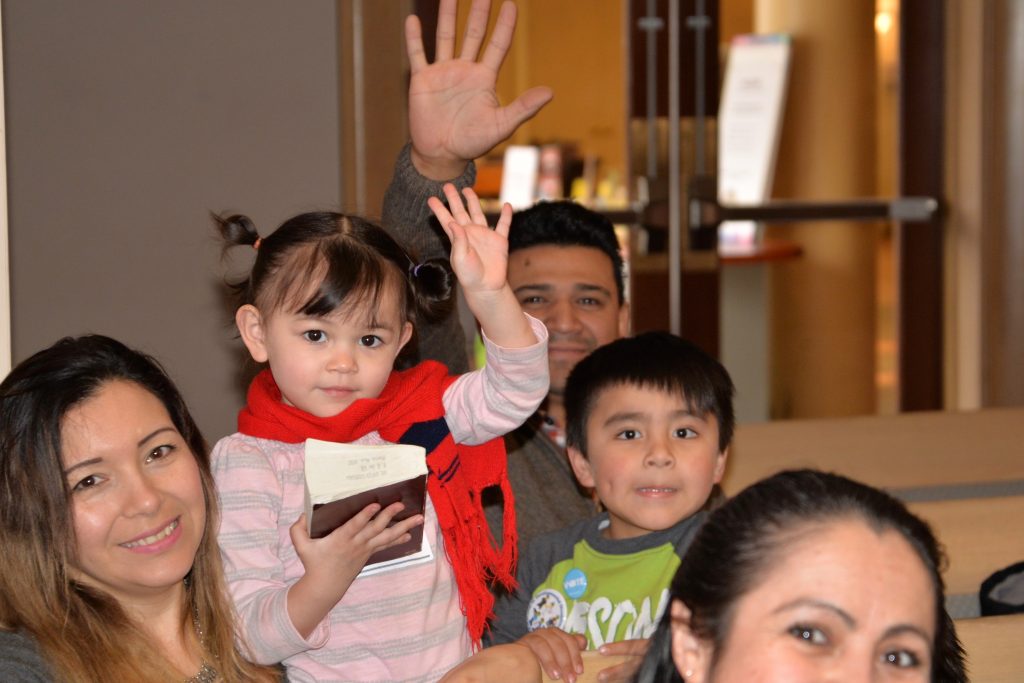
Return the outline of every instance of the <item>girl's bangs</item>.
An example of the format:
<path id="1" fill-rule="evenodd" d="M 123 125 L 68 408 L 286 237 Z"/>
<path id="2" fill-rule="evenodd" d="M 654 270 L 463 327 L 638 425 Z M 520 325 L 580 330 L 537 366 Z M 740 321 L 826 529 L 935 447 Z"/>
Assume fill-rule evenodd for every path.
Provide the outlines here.
<path id="1" fill-rule="evenodd" d="M 278 301 L 274 302 L 276 308 L 314 317 L 321 317 L 341 312 L 347 315 L 365 311 L 375 318 L 383 291 L 398 279 L 388 266 L 363 249 L 354 249 L 343 240 L 323 247 L 295 254 L 289 267 L 282 268 Z"/>

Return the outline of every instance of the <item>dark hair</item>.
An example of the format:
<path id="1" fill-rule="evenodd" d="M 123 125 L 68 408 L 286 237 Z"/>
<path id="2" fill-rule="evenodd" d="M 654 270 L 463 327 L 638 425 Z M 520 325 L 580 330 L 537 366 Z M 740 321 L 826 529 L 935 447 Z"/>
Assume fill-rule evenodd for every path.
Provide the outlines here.
<path id="1" fill-rule="evenodd" d="M 572 369 L 567 379 L 564 397 L 566 416 L 566 444 L 579 449 L 585 455 L 587 451 L 586 440 L 587 420 L 601 392 L 610 387 L 624 385 L 662 391 L 683 397 L 691 413 L 702 416 L 713 414 L 718 422 L 720 452 L 724 452 L 731 442 L 734 429 L 733 384 L 729 374 L 720 363 L 691 342 L 666 332 L 648 332 L 636 336 L 619 339 L 595 350 Z"/>
<path id="2" fill-rule="evenodd" d="M 62 466 L 62 420 L 70 410 L 96 394 L 108 382 L 118 380 L 134 382 L 156 396 L 163 404 L 176 427 L 198 460 L 205 465 L 208 461 L 207 446 L 177 389 L 155 360 L 108 337 L 91 335 L 77 338 L 64 338 L 20 363 L 0 384 L 0 476 L 3 488 L 0 492 L 0 503 L 6 527 L 19 533 L 35 535 L 57 552 L 73 545 L 71 537 L 69 495 Z M 23 494 L 30 489 L 34 494 L 28 498 Z"/>
<path id="3" fill-rule="evenodd" d="M 99 394 L 110 382 L 133 382 L 159 400 L 197 462 L 206 510 L 206 522 L 186 585 L 182 629 L 196 617 L 204 628 L 204 659 L 214 664 L 225 681 L 270 680 L 273 671 L 247 662 L 236 645 L 236 633 L 217 542 L 218 506 L 207 446 L 179 391 L 154 359 L 106 336 L 91 335 L 64 339 L 24 360 L 0 384 L 0 548 L 0 626 L 30 632 L 62 681 L 99 680 L 111 675 L 118 680 L 154 680 L 154 671 L 166 670 L 167 662 L 120 603 L 104 591 L 75 581 L 69 572 L 76 550 L 71 493 L 65 477 L 62 450 L 63 421 L 71 410 Z"/>
<path id="4" fill-rule="evenodd" d="M 624 263 L 612 224 L 606 217 L 571 201 L 541 202 L 527 209 L 513 214 L 509 235 L 509 253 L 530 247 L 546 245 L 593 247 L 605 253 L 610 259 L 620 304 L 624 302 Z"/>
<path id="5" fill-rule="evenodd" d="M 261 238 L 251 220 L 245 216 L 214 217 L 225 243 L 225 251 L 234 246 L 257 246 L 257 256 L 248 277 L 232 285 L 239 305 L 252 304 L 265 313 L 284 307 L 310 316 L 324 316 L 352 303 L 353 297 L 375 310 L 385 287 L 396 285 L 400 305 L 407 321 L 415 321 L 421 317 L 433 322 L 452 308 L 452 273 L 446 259 L 433 259 L 420 264 L 382 228 L 361 218 L 332 212 L 311 212 L 294 216 L 265 238 Z"/>
<path id="6" fill-rule="evenodd" d="M 794 531 L 806 526 L 847 518 L 860 519 L 877 531 L 895 531 L 901 535 L 917 553 L 932 580 L 936 623 L 932 663 L 932 683 L 958 683 L 966 681 L 963 650 L 957 638 L 954 626 L 944 606 L 944 586 L 940 572 L 945 560 L 928 525 L 906 509 L 904 504 L 882 491 L 838 475 L 809 470 L 785 471 L 752 485 L 711 513 L 683 558 L 671 586 L 672 600 L 680 600 L 691 612 L 690 627 L 696 636 L 713 644 L 713 660 L 721 651 L 732 625 L 731 620 L 737 601 L 757 585 L 770 566 L 785 554 Z M 658 626 L 636 680 L 644 682 L 682 682 L 671 656 L 671 618 L 668 609 Z"/>

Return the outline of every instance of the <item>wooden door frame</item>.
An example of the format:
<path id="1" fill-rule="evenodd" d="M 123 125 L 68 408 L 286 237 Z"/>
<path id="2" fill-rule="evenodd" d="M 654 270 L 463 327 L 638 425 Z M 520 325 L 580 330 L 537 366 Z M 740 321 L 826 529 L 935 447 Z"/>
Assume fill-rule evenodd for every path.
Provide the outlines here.
<path id="1" fill-rule="evenodd" d="M 11 345 L 10 274 L 8 239 L 6 127 L 4 106 L 5 100 L 4 83 L 2 31 L 0 31 L 0 378 L 5 377 L 11 369 L 12 359 Z M 2 17 L 2 2 L 0 2 L 0 17 Z"/>
<path id="2" fill-rule="evenodd" d="M 944 197 L 945 25 L 945 4 L 932 0 L 902 0 L 900 15 L 899 156 L 899 195 Z M 929 222 L 899 223 L 897 237 L 899 324 L 899 407 L 901 411 L 943 409 L 944 339 L 944 246 L 945 212 L 940 210 Z"/>

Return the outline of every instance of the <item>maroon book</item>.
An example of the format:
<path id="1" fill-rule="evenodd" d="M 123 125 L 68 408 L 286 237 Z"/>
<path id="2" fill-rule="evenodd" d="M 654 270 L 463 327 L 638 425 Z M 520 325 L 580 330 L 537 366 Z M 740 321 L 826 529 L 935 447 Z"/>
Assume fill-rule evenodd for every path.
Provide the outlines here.
<path id="1" fill-rule="evenodd" d="M 424 514 L 426 490 L 426 474 L 410 479 L 372 489 L 327 503 L 313 505 L 309 535 L 313 538 L 322 538 L 349 520 L 371 503 L 379 503 L 382 509 L 396 502 L 402 502 L 405 508 L 394 517 L 388 527 L 397 522 L 418 514 Z M 367 566 L 377 563 L 396 559 L 416 553 L 421 549 L 423 527 L 421 523 L 410 530 L 411 537 L 409 541 L 374 553 L 367 562 Z"/>

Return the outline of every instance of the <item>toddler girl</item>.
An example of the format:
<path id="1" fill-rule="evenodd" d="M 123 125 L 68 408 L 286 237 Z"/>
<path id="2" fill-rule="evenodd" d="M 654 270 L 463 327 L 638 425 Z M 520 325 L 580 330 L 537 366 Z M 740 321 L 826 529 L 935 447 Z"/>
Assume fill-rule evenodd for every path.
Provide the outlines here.
<path id="1" fill-rule="evenodd" d="M 249 277 L 236 286 L 240 300 L 235 323 L 254 361 L 270 364 L 252 382 L 237 433 L 218 442 L 212 456 L 223 511 L 220 540 L 230 586 L 247 639 L 260 663 L 284 662 L 290 681 L 365 680 L 434 680 L 471 653 L 482 634 L 493 601 L 487 584 L 493 578 L 510 583 L 515 541 L 508 533 L 497 551 L 480 507 L 480 490 L 496 484 L 510 497 L 501 438 L 531 415 L 547 392 L 546 329 L 522 311 L 506 280 L 507 238 L 512 211 L 506 204 L 494 231 L 488 229 L 476 196 L 466 189 L 467 208 L 452 185 L 444 188 L 452 213 L 435 197 L 428 203 L 452 242 L 451 266 L 481 327 L 488 353 L 485 368 L 456 378 L 430 360 L 404 371 L 393 368 L 412 337 L 416 315 L 434 315 L 450 299 L 450 273 L 443 263 L 417 263 L 382 229 L 358 218 L 332 213 L 307 213 L 292 218 L 264 239 L 243 215 L 219 221 L 226 244 L 256 246 L 257 256 Z M 387 527 L 402 506 L 371 505 L 325 538 L 310 539 L 303 514 L 304 442 L 306 438 L 363 444 L 414 443 L 427 448 L 428 498 L 424 513 Z M 434 561 L 356 578 L 371 553 L 409 539 L 409 529 L 421 523 Z"/>

